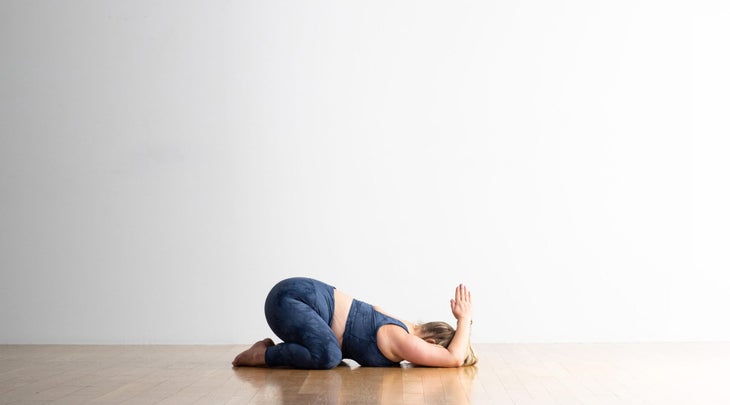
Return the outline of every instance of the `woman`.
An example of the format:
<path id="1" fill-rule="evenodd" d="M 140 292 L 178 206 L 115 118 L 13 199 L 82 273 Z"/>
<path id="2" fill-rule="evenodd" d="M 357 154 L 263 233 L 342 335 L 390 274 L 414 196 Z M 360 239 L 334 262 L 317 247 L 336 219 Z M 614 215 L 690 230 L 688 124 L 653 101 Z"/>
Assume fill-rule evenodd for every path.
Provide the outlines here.
<path id="1" fill-rule="evenodd" d="M 432 322 L 420 325 L 392 317 L 379 308 L 358 300 L 323 282 L 308 278 L 297 277 L 284 280 L 276 284 L 267 297 L 265 304 L 265 315 L 270 328 L 284 342 L 277 345 L 269 338 L 257 342 L 252 347 L 238 355 L 231 363 L 235 366 L 254 366 L 287 367 L 306 369 L 329 369 L 338 365 L 343 358 L 353 359 L 363 366 L 395 366 L 405 360 L 417 365 L 437 367 L 455 367 L 473 365 L 478 361 L 470 342 L 470 331 L 472 320 L 471 294 L 464 285 L 459 285 L 451 302 L 451 310 L 457 321 L 456 329 L 443 322 Z"/>

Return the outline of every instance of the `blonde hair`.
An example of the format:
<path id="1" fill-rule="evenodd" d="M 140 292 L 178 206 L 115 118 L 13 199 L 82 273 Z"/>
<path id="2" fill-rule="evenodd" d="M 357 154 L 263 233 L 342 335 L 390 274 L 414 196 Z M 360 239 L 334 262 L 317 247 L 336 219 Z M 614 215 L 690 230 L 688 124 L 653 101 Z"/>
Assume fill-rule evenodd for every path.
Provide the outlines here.
<path id="1" fill-rule="evenodd" d="M 421 338 L 425 340 L 432 339 L 435 344 L 448 348 L 455 334 L 455 329 L 445 322 L 438 321 L 436 322 L 429 322 L 419 325 Z M 476 364 L 478 360 L 478 357 L 470 341 L 469 343 L 466 356 L 462 365 L 463 366 L 470 366 Z"/>

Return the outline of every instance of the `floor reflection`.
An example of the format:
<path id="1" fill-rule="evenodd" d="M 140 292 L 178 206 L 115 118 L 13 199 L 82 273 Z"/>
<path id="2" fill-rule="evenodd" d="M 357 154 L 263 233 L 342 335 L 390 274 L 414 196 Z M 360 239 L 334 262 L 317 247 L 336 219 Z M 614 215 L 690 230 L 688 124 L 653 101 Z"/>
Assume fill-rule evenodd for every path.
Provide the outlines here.
<path id="1" fill-rule="evenodd" d="M 448 368 L 435 368 L 415 367 L 406 363 L 400 368 L 382 368 L 360 367 L 355 362 L 345 362 L 334 370 L 301 370 L 254 368 L 244 368 L 234 369 L 235 375 L 240 382 L 236 396 L 242 403 L 266 404 L 315 403 L 337 404 L 378 403 L 432 403 L 469 404 L 472 400 L 473 385 L 478 373 L 478 367 Z"/>

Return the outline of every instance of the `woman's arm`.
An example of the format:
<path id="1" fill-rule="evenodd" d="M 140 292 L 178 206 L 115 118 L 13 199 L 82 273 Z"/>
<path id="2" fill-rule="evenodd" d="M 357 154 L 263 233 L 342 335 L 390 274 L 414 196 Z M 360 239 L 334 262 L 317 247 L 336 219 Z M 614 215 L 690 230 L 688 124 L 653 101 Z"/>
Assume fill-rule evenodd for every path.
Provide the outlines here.
<path id="1" fill-rule="evenodd" d="M 401 328 L 382 328 L 384 333 L 388 334 L 387 339 L 388 345 L 387 351 L 398 357 L 418 365 L 438 367 L 458 367 L 462 365 L 466 357 L 469 343 L 472 316 L 471 295 L 467 288 L 463 285 L 459 285 L 456 289 L 455 296 L 451 301 L 452 314 L 457 318 L 457 326 L 454 337 L 447 348 L 429 343 L 418 337 L 407 333 Z"/>
<path id="2" fill-rule="evenodd" d="M 452 340 L 449 345 L 448 350 L 461 358 L 462 362 L 466 357 L 469 345 L 472 320 L 472 315 L 471 292 L 461 283 L 456 289 L 455 298 L 451 300 L 451 305 L 452 313 L 457 320 L 456 332 Z"/>

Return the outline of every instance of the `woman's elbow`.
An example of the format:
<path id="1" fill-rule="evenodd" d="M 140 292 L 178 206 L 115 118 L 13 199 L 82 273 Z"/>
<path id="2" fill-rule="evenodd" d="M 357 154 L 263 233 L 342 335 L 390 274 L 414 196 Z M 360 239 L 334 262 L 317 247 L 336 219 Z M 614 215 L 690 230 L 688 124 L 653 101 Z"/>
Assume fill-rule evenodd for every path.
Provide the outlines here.
<path id="1" fill-rule="evenodd" d="M 457 357 L 451 357 L 444 365 L 444 367 L 455 368 L 462 366 L 464 362 L 464 360 Z"/>

